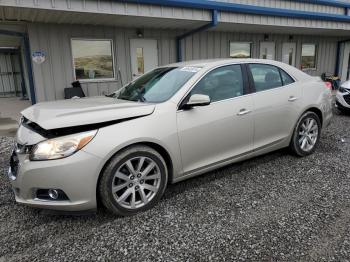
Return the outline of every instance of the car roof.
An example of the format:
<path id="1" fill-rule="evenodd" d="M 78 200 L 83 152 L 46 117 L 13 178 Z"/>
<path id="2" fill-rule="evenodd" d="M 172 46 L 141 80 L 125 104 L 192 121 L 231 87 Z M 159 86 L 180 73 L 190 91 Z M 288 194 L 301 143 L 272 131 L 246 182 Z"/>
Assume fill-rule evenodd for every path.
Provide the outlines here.
<path id="1" fill-rule="evenodd" d="M 281 66 L 281 63 L 283 66 L 283 63 L 277 61 L 264 59 L 255 59 L 247 58 L 241 59 L 233 58 L 230 58 L 226 59 L 217 59 L 197 60 L 188 61 L 176 63 L 174 63 L 166 66 L 173 66 L 182 67 L 186 66 L 197 67 L 214 67 L 227 64 L 234 63 L 261 63 L 268 64 L 277 65 Z"/>
<path id="2" fill-rule="evenodd" d="M 273 65 L 281 68 L 289 73 L 299 80 L 304 79 L 309 79 L 310 76 L 298 69 L 294 67 L 284 63 L 278 61 L 265 59 L 240 58 L 228 58 L 223 59 L 215 59 L 199 60 L 195 60 L 176 63 L 170 64 L 163 67 L 197 67 L 209 69 L 217 67 L 222 65 L 233 64 L 238 63 L 236 64 L 249 63 L 257 63 Z"/>

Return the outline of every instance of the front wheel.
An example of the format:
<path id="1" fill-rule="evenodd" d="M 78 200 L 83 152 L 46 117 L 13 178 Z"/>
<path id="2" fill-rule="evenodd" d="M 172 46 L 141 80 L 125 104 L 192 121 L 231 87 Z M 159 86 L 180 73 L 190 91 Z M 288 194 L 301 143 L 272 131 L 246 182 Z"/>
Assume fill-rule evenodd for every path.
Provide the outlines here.
<path id="1" fill-rule="evenodd" d="M 321 123 L 319 118 L 317 114 L 309 111 L 302 115 L 297 124 L 294 130 L 292 138 L 290 145 L 291 150 L 298 156 L 306 156 L 312 154 L 315 150 L 320 138 L 321 130 Z"/>
<path id="2" fill-rule="evenodd" d="M 151 208 L 157 203 L 162 196 L 165 190 L 167 184 L 168 176 L 166 164 L 163 158 L 158 152 L 151 148 L 146 146 L 134 146 L 124 150 L 113 157 L 105 169 L 100 180 L 98 189 L 100 198 L 104 206 L 115 214 L 123 216 L 133 215 Z"/>

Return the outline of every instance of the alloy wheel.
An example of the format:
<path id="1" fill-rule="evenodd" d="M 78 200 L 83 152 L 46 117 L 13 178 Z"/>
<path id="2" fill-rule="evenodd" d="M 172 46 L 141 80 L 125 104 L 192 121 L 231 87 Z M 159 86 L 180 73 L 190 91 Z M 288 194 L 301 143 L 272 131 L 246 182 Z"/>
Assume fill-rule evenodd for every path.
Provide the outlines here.
<path id="1" fill-rule="evenodd" d="M 317 142 L 319 129 L 317 121 L 313 118 L 309 117 L 310 118 L 306 118 L 300 126 L 298 134 L 298 142 L 301 149 L 306 152 L 311 151 L 314 147 L 316 143 Z"/>
<path id="2" fill-rule="evenodd" d="M 146 157 L 135 157 L 127 160 L 119 166 L 118 170 L 115 172 L 112 183 L 112 193 L 115 200 L 123 207 L 129 209 L 136 209 L 144 206 L 154 198 L 160 188 L 161 178 L 161 174 L 160 169 L 156 162 L 150 158 Z"/>

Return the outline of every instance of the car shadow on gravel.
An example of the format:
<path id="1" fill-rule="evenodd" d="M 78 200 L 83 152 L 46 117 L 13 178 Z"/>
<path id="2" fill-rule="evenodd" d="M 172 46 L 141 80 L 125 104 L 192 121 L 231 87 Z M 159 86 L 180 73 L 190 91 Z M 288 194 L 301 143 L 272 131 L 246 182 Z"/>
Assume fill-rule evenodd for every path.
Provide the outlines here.
<path id="1" fill-rule="evenodd" d="M 266 163 L 272 161 L 278 157 L 282 157 L 288 153 L 288 149 L 280 149 L 280 150 L 260 156 L 255 157 L 250 159 L 235 163 L 222 167 L 213 171 L 207 172 L 197 176 L 179 182 L 174 184 L 169 184 L 165 193 L 163 199 L 169 199 L 179 194 L 183 194 L 185 191 L 211 183 L 216 181 L 222 179 L 230 177 L 235 179 L 238 183 L 238 180 L 243 179 L 248 175 L 252 175 L 245 171 L 247 171 L 253 167 L 258 169 L 260 164 Z"/>

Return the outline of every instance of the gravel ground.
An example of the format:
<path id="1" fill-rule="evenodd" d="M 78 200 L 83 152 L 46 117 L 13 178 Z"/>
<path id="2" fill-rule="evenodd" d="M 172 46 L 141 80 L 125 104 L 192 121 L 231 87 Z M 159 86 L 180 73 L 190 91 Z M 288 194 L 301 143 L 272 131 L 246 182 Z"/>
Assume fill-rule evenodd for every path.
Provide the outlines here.
<path id="1" fill-rule="evenodd" d="M 40 211 L 16 204 L 6 175 L 7 164 L 12 142 L 10 138 L 0 137 L 0 191 L 0 261 L 56 261 L 91 260 L 136 261 L 206 261 L 211 260 L 230 261 L 234 260 L 305 261 L 350 261 L 350 116 L 336 115 L 331 126 L 323 132 L 322 140 L 315 154 L 305 158 L 298 158 L 290 155 L 283 150 L 237 164 L 170 186 L 161 202 L 152 210 L 133 217 L 123 218 L 115 218 L 102 209 L 96 215 L 82 216 L 53 216 L 43 215 Z"/>

